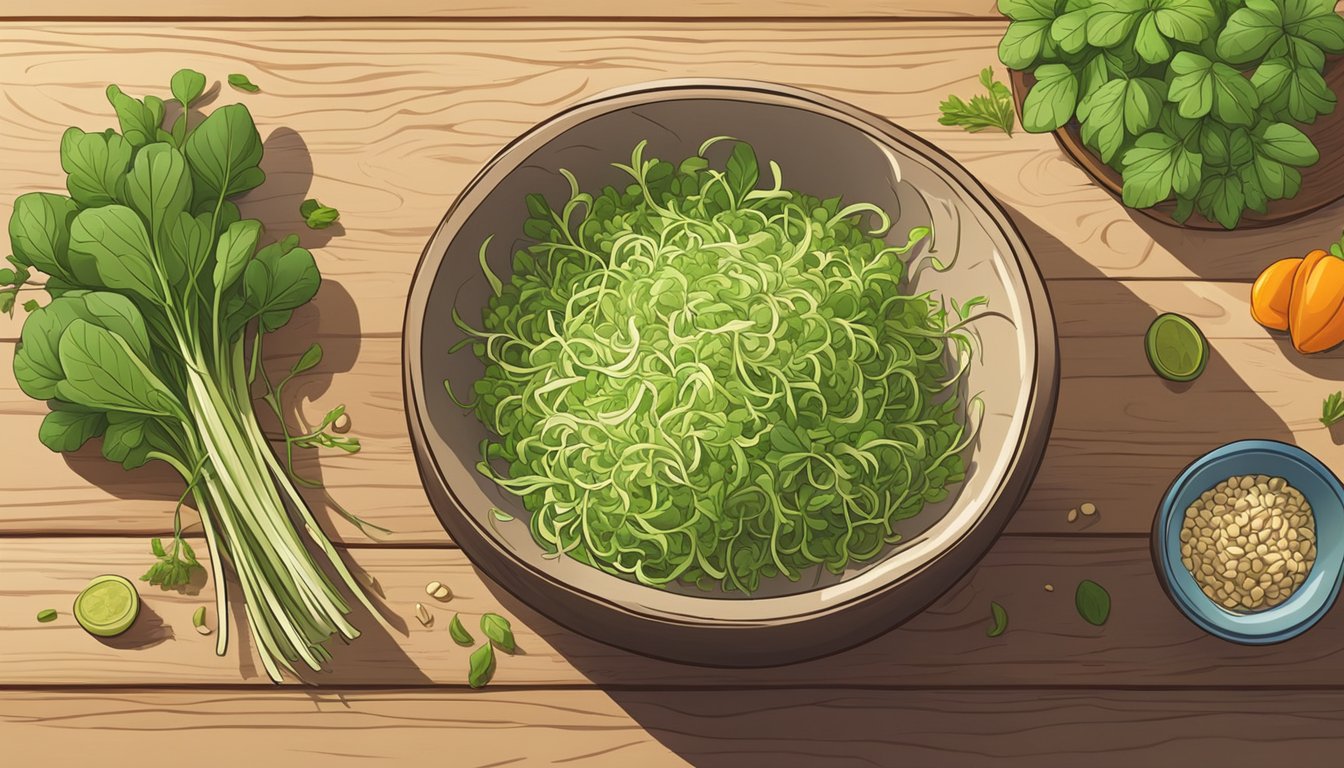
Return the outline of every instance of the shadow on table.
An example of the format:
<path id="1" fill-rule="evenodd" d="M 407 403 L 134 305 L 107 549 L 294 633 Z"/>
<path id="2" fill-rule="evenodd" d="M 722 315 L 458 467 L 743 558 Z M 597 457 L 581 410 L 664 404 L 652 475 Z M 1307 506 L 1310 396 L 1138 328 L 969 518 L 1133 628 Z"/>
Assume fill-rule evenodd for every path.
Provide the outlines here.
<path id="1" fill-rule="evenodd" d="M 848 651 L 786 667 L 722 672 L 651 659 L 581 637 L 548 621 L 487 580 L 494 595 L 664 746 L 697 766 L 889 764 L 900 762 L 904 748 L 924 738 L 864 703 L 881 700 L 888 710 L 923 687 L 1045 685 L 1070 677 L 1092 679 L 1112 667 L 1115 674 L 1133 673 L 1114 643 L 1196 645 L 1209 666 L 1263 656 L 1271 651 L 1234 647 L 1201 635 L 1164 602 L 1143 546 L 1131 534 L 1147 530 L 1162 493 L 1189 460 L 1227 441 L 1251 436 L 1292 441 L 1292 432 L 1214 345 L 1204 374 L 1191 385 L 1163 381 L 1150 370 L 1143 347 L 1144 331 L 1169 300 L 1200 300 L 1175 282 L 1141 298 L 1137 287 L 1106 277 L 1065 245 L 1019 213 L 1013 216 L 1046 275 L 1067 275 L 1048 284 L 1060 339 L 1061 385 L 1051 440 L 1037 477 L 1056 485 L 1078 484 L 1078 466 L 1120 467 L 1094 474 L 1115 487 L 1104 489 L 1076 486 L 1064 489 L 1078 499 L 1107 496 L 1130 499 L 1129 508 L 1108 511 L 1124 521 L 1127 538 L 1078 537 L 1075 542 L 1111 542 L 1127 559 L 1126 583 L 1112 584 L 1117 600 L 1152 603 L 1151 612 L 1130 628 L 1141 637 L 1101 641 L 1109 652 L 1085 657 L 1077 653 L 1077 617 L 1044 590 L 1012 595 L 1016 623 L 1047 612 L 1057 626 L 1024 628 L 1011 644 L 984 637 L 993 585 L 972 585 L 975 569 L 901 630 L 890 632 Z M 1014 566 L 1055 571 L 1058 579 L 1080 578 L 1092 555 L 1074 552 L 1068 537 L 1041 538 L 1033 551 L 1020 536 L 1007 548 L 1039 552 L 1039 560 Z M 956 732 L 973 728 L 973 710 L 949 716 L 940 731 L 949 751 L 956 749 Z M 1148 445 L 1153 435 L 1165 435 L 1172 445 Z M 1187 234 L 1186 249 L 1208 248 Z"/>

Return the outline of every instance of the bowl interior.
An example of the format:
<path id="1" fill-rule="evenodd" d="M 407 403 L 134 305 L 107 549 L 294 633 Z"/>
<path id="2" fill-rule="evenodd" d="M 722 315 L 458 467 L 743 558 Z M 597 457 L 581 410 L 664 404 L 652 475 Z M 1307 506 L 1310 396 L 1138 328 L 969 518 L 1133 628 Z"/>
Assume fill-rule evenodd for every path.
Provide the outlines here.
<path id="1" fill-rule="evenodd" d="M 1339 592 L 1341 575 L 1344 571 L 1344 503 L 1339 482 L 1325 466 L 1300 448 L 1275 441 L 1249 440 L 1228 444 L 1198 459 L 1176 480 L 1163 501 L 1157 534 L 1162 573 L 1179 608 L 1206 631 L 1221 637 L 1243 643 L 1269 643 L 1285 640 L 1306 630 L 1330 608 Z M 1282 477 L 1303 494 L 1311 506 L 1315 518 L 1318 558 L 1303 584 L 1284 603 L 1252 614 L 1230 611 L 1207 597 L 1182 563 L 1179 537 L 1186 509 L 1205 491 L 1233 475 L 1260 474 Z"/>
<path id="2" fill-rule="evenodd" d="M 501 153 L 465 192 L 428 249 L 446 252 L 427 294 L 419 360 L 409 360 L 411 378 L 420 377 L 427 448 L 465 519 L 521 566 L 570 587 L 637 611 L 738 621 L 768 621 L 782 615 L 802 615 L 848 600 L 917 572 L 955 544 L 982 520 L 1021 448 L 1039 361 L 1038 330 L 1019 259 L 1027 259 L 1001 212 L 961 168 L 898 129 L 882 133 L 866 122 L 785 92 L 685 88 L 651 96 L 648 92 L 599 99 L 545 122 Z M 474 470 L 487 432 L 474 415 L 454 405 L 440 383 L 449 380 L 455 392 L 467 392 L 483 369 L 469 348 L 450 356 L 446 350 L 464 336 L 450 320 L 454 305 L 468 322 L 477 326 L 490 288 L 477 263 L 481 242 L 495 235 L 486 260 L 498 276 L 508 276 L 512 255 L 522 244 L 526 194 L 542 192 L 553 205 L 568 198 L 568 184 L 558 170 L 569 169 L 587 192 L 628 179 L 610 163 L 627 161 L 636 142 L 648 140 L 645 156 L 677 161 L 694 154 L 705 139 L 719 134 L 744 139 L 755 147 L 763 170 L 771 159 L 781 165 L 784 185 L 823 198 L 841 195 L 846 202 L 872 201 L 896 221 L 887 239 L 903 245 L 912 226 L 932 226 L 936 237 L 914 254 L 913 286 L 961 301 L 983 294 L 991 312 L 971 325 L 982 342 L 967 376 L 967 392 L 978 393 L 985 407 L 977 441 L 968 451 L 968 476 L 948 500 L 910 520 L 901 543 L 883 555 L 836 578 L 818 568 L 798 582 L 773 579 L 747 601 L 732 593 L 653 589 L 607 575 L 567 558 L 546 559 L 530 536 L 522 504 Z M 721 167 L 729 148 L 724 144 L 710 150 L 711 163 Z M 494 506 L 516 519 L 502 523 L 491 514 Z M 947 269 L 933 269 L 931 255 Z"/>

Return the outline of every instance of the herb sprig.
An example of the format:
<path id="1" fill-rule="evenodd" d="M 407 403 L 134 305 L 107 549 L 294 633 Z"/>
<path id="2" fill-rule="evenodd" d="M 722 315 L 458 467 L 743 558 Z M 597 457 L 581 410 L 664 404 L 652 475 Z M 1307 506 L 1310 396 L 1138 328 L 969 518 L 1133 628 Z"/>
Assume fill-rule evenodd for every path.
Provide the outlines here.
<path id="1" fill-rule="evenodd" d="M 979 82 L 986 88 L 986 93 L 973 96 L 967 102 L 953 94 L 941 103 L 939 123 L 943 125 L 963 127 L 966 131 L 974 133 L 989 129 L 996 129 L 1011 136 L 1015 120 L 1011 91 L 1006 85 L 995 80 L 992 68 L 987 67 L 980 73 Z"/>

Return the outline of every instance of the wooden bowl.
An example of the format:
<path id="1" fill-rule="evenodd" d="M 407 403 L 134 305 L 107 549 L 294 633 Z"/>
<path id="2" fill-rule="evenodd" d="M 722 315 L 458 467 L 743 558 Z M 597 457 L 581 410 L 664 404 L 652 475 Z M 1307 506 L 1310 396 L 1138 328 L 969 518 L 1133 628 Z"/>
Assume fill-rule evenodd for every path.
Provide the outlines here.
<path id="1" fill-rule="evenodd" d="M 1238 229 L 1262 228 L 1297 219 L 1344 198 L 1344 105 L 1338 105 L 1331 114 L 1318 117 L 1314 124 L 1299 126 L 1318 148 L 1321 158 L 1315 165 L 1302 169 L 1302 188 L 1296 197 L 1270 202 L 1264 215 L 1247 210 L 1238 224 Z M 1122 177 L 1082 143 L 1078 121 L 1071 121 L 1053 134 L 1062 150 L 1095 181 L 1119 199 L 1122 192 Z M 1220 224 L 1210 221 L 1196 211 L 1183 226 L 1171 217 L 1176 202 L 1169 200 L 1149 208 L 1134 210 L 1165 224 L 1203 230 L 1226 231 Z M 1036 79 L 1029 73 L 1010 69 L 1010 81 L 1018 116 L 1020 120 L 1026 95 Z M 1332 57 L 1327 61 L 1324 77 L 1334 93 L 1344 100 L 1344 57 Z"/>
<path id="2" fill-rule="evenodd" d="M 710 665 L 769 666 L 823 655 L 865 641 L 915 614 L 962 577 L 990 546 L 1026 492 L 1044 450 L 1057 390 L 1057 357 L 1053 321 L 1044 287 L 1020 234 L 985 189 L 949 157 L 908 132 L 846 104 L 797 89 L 749 81 L 663 81 L 612 91 L 560 112 L 504 148 L 459 196 L 425 250 L 410 291 L 404 338 L 404 373 L 408 417 L 418 466 L 432 504 L 450 534 L 480 569 L 532 608 L 579 633 L 647 655 Z M 603 573 L 567 557 L 546 560 L 529 533 L 526 508 L 475 470 L 486 428 L 447 396 L 442 382 L 450 380 L 455 392 L 466 392 L 484 369 L 469 349 L 450 356 L 448 348 L 462 337 L 450 318 L 455 305 L 467 320 L 477 322 L 490 290 L 477 262 L 480 243 L 495 234 L 488 260 L 494 273 L 506 276 L 527 215 L 524 195 L 539 191 L 554 203 L 568 198 L 568 184 L 558 171 L 568 168 L 586 190 L 624 181 L 610 163 L 626 159 L 638 140 L 650 141 L 645 156 L 678 159 L 693 155 L 705 137 L 735 136 L 753 143 L 762 161 L 778 160 L 787 186 L 816 195 L 874 202 L 899 219 L 889 239 L 903 244 L 911 226 L 933 225 L 938 256 L 956 260 L 947 271 L 918 270 L 914 287 L 961 299 L 986 294 L 995 313 L 973 323 L 984 347 L 968 375 L 968 391 L 981 392 L 986 408 L 976 444 L 967 449 L 968 477 L 944 504 L 926 509 L 903 530 L 904 542 L 838 578 L 809 572 L 800 583 L 772 579 L 753 595 L 651 588 Z M 517 519 L 500 523 L 490 512 L 495 506 Z"/>

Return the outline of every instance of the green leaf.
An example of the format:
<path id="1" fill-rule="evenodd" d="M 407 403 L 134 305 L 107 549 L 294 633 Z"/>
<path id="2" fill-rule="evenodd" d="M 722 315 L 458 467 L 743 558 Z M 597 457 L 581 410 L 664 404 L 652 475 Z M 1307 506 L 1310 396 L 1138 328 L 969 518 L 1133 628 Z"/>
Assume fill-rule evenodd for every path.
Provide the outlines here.
<path id="1" fill-rule="evenodd" d="M 182 287 L 201 273 L 210 255 L 211 247 L 215 240 L 210 231 L 210 214 L 204 214 L 194 217 L 185 212 L 179 214 L 168 226 L 161 241 L 160 255 L 171 283 L 174 287 Z"/>
<path id="2" fill-rule="evenodd" d="M 1272 159 L 1285 164 L 1300 167 L 1313 166 L 1319 159 L 1319 152 L 1306 135 L 1296 127 L 1285 123 L 1270 123 L 1256 129 L 1254 143 L 1257 151 Z"/>
<path id="3" fill-rule="evenodd" d="M 1093 11 L 1093 6 L 1089 5 L 1082 8 L 1064 13 L 1053 20 L 1049 29 L 1050 38 L 1060 49 L 1067 53 L 1072 54 L 1080 52 L 1087 44 L 1086 30 L 1087 22 Z"/>
<path id="4" fill-rule="evenodd" d="M 1338 391 L 1327 396 L 1323 402 L 1321 422 L 1324 426 L 1329 427 L 1343 420 L 1344 420 L 1344 391 Z"/>
<path id="5" fill-rule="evenodd" d="M 1203 179 L 1196 200 L 1196 206 L 1208 218 L 1218 223 L 1226 229 L 1230 230 L 1235 228 L 1245 207 L 1245 199 L 1242 182 L 1239 176 L 1234 173 L 1206 174 Z"/>
<path id="6" fill-rule="evenodd" d="M 204 91 L 206 84 L 206 78 L 202 73 L 189 69 L 184 68 L 176 72 L 171 79 L 171 91 L 173 95 L 184 107 L 188 107 L 198 99 Z"/>
<path id="7" fill-rule="evenodd" d="M 183 409 L 166 385 L 135 355 L 122 337 L 84 320 L 74 320 L 61 337 L 59 345 L 59 360 L 66 377 L 56 384 L 56 394 L 61 399 L 87 407 L 186 419 Z"/>
<path id="8" fill-rule="evenodd" d="M 1134 30 L 1141 16 L 1146 10 L 1146 4 L 1132 0 L 1111 0 L 1096 4 L 1096 8 L 1087 21 L 1087 40 L 1090 45 L 1099 48 L 1111 48 L 1125 40 Z"/>
<path id="9" fill-rule="evenodd" d="M 55 277 L 70 277 L 69 248 L 71 225 L 79 208 L 70 198 L 47 193 L 25 193 L 16 199 L 9 223 L 11 246 L 18 261 Z"/>
<path id="10" fill-rule="evenodd" d="M 101 412 L 53 410 L 45 416 L 39 428 L 38 436 L 43 445 L 54 452 L 75 452 L 90 439 L 103 433 L 107 426 L 106 414 Z"/>
<path id="11" fill-rule="evenodd" d="M 185 158 L 176 148 L 164 143 L 155 143 L 143 147 L 138 153 L 125 183 L 125 197 L 130 206 L 138 212 L 147 225 L 148 232 L 157 237 L 186 210 L 192 198 L 192 185 Z"/>
<path id="12" fill-rule="evenodd" d="M 455 614 L 451 620 L 449 626 L 449 634 L 453 641 L 459 645 L 466 646 L 472 645 L 475 642 L 473 638 L 463 625 L 458 614 Z"/>
<path id="13" fill-rule="evenodd" d="M 1324 53 L 1344 53 L 1344 19 L 1335 12 L 1332 0 L 1247 0 L 1245 6 L 1233 11 L 1218 38 L 1216 48 L 1218 55 L 1230 64 L 1250 63 L 1262 58 L 1289 57 L 1301 65 L 1319 69 L 1324 60 Z"/>
<path id="14" fill-rule="evenodd" d="M 1200 42 L 1217 30 L 1218 14 L 1209 0 L 1159 0 L 1154 4 L 1155 10 L 1151 15 L 1155 18 L 1157 29 L 1166 38 L 1192 44 Z"/>
<path id="15" fill-rule="evenodd" d="M 486 643 L 474 651 L 470 656 L 468 682 L 471 688 L 481 688 L 488 684 L 492 678 L 495 670 L 495 657 L 492 644 Z"/>
<path id="16" fill-rule="evenodd" d="M 1235 125 L 1249 125 L 1254 121 L 1260 102 L 1260 96 L 1253 84 L 1240 73 L 1227 65 L 1188 51 L 1181 51 L 1172 61 L 1171 69 L 1176 75 L 1171 82 L 1168 93 L 1168 100 L 1179 104 L 1179 114 L 1188 118 L 1199 118 L 1211 113 L 1224 123 Z"/>
<path id="17" fill-rule="evenodd" d="M 1116 79 L 1103 84 L 1081 102 L 1077 112 L 1081 127 L 1080 134 L 1086 144 L 1096 150 L 1103 161 L 1109 163 L 1119 150 L 1125 138 L 1124 120 L 1126 95 L 1129 81 L 1125 79 Z"/>
<path id="18" fill-rule="evenodd" d="M 738 141 L 734 146 L 726 165 L 726 172 L 725 177 L 727 186 L 731 189 L 735 200 L 743 200 L 749 191 L 754 189 L 759 178 L 759 167 L 757 158 L 754 150 L 749 143 Z"/>
<path id="19" fill-rule="evenodd" d="M 35 615 L 38 622 L 47 623 L 55 620 L 58 616 L 58 612 L 54 609 L 47 608 L 40 611 Z"/>
<path id="20" fill-rule="evenodd" d="M 1320 73 L 1314 69 L 1296 65 L 1289 59 L 1280 57 L 1264 61 L 1256 69 L 1252 76 L 1251 81 L 1262 101 L 1276 116 L 1290 118 L 1297 122 L 1312 123 L 1320 115 L 1332 113 L 1336 105 L 1336 97 Z"/>
<path id="21" fill-rule="evenodd" d="M 164 106 L 162 100 L 150 95 L 143 100 L 138 100 L 123 93 L 117 85 L 109 85 L 105 92 L 117 115 L 123 137 L 132 147 L 139 147 L 157 140 L 164 113 Z"/>
<path id="22" fill-rule="evenodd" d="M 261 91 L 260 87 L 252 83 L 246 75 L 240 74 L 228 74 L 227 79 L 229 85 L 239 90 L 251 93 L 256 93 Z"/>
<path id="23" fill-rule="evenodd" d="M 40 307 L 39 303 L 35 300 L 28 300 L 22 305 L 25 311 L 30 313 L 36 311 Z"/>
<path id="24" fill-rule="evenodd" d="M 133 147 L 121 136 L 111 132 L 90 134 L 72 126 L 62 136 L 60 147 L 61 166 L 68 175 L 66 185 L 71 197 L 83 207 L 96 207 L 120 202 L 122 185 L 132 157 Z"/>
<path id="25" fill-rule="evenodd" d="M 291 373 L 298 374 L 316 367 L 321 361 L 323 357 L 323 347 L 317 343 L 313 343 L 305 351 L 291 369 Z M 344 412 L 342 408 L 339 414 L 334 408 L 324 420 L 324 425 L 333 422 Z"/>
<path id="26" fill-rule="evenodd" d="M 241 103 L 218 108 L 202 121 L 186 140 L 185 154 L 191 168 L 198 199 L 205 193 L 216 199 L 221 196 L 231 197 L 254 188 L 264 181 L 265 175 L 259 167 L 263 152 L 263 145 L 249 111 Z M 213 209 L 215 200 L 210 200 L 208 208 Z"/>
<path id="27" fill-rule="evenodd" d="M 516 646 L 510 623 L 506 618 L 494 613 L 485 613 L 480 620 L 480 628 L 493 645 L 508 653 L 512 653 L 516 650 Z"/>
<path id="28" fill-rule="evenodd" d="M 231 224 L 225 232 L 220 235 L 216 249 L 216 262 L 213 274 L 213 281 L 218 293 L 222 296 L 243 273 L 246 266 L 256 251 L 262 229 L 261 221 L 253 219 L 245 219 Z"/>
<path id="29" fill-rule="evenodd" d="M 336 209 L 318 204 L 314 207 L 308 207 L 308 202 L 317 203 L 313 200 L 306 202 L 300 209 L 304 216 L 306 225 L 311 229 L 324 229 L 335 223 L 339 218 L 341 213 Z"/>
<path id="30" fill-rule="evenodd" d="M 1052 131 L 1066 124 L 1073 116 L 1078 100 L 1078 80 L 1070 68 L 1063 64 L 1044 64 L 1034 71 L 1038 82 L 1032 87 L 1025 100 L 1023 110 L 1023 127 L 1028 131 L 1036 133 Z"/>
<path id="31" fill-rule="evenodd" d="M 153 421 L 153 417 L 111 411 L 102 447 L 102 454 L 107 459 L 118 463 L 135 464 L 138 459 L 132 458 L 149 450 L 145 445 L 147 427 Z M 136 451 L 144 446 L 144 451 Z M 164 553 L 158 552 L 160 557 Z"/>
<path id="32" fill-rule="evenodd" d="M 998 50 L 1000 60 L 1007 68 L 1025 71 L 1030 69 L 1040 57 L 1048 38 L 1051 25 L 1051 18 L 1015 21 L 1010 24 L 1000 42 Z"/>
<path id="33" fill-rule="evenodd" d="M 87 284 L 101 284 L 113 289 L 130 291 L 158 303 L 164 300 L 154 263 L 153 249 L 143 223 L 132 209 L 120 205 L 83 210 L 75 217 L 70 233 L 70 258 L 74 274 Z"/>
<path id="34" fill-rule="evenodd" d="M 1124 117 L 1125 131 L 1129 134 L 1135 136 L 1154 127 L 1157 123 L 1163 101 L 1164 86 L 1161 81 L 1150 78 L 1134 78 L 1127 81 L 1124 105 Z"/>
<path id="35" fill-rule="evenodd" d="M 1090 580 L 1083 580 L 1078 584 L 1075 595 L 1075 605 L 1080 616 L 1089 623 L 1095 626 L 1101 626 L 1107 622 L 1111 609 L 1111 601 L 1109 593 L 1099 584 Z"/>
<path id="36" fill-rule="evenodd" d="M 1146 208 L 1166 200 L 1174 191 L 1180 195 L 1191 195 L 1198 191 L 1203 160 L 1199 154 L 1190 151 L 1179 141 L 1163 133 L 1149 132 L 1140 137 L 1134 146 L 1125 153 L 1123 160 L 1124 167 L 1122 196 L 1125 205 L 1136 208 Z"/>
<path id="37" fill-rule="evenodd" d="M 1296 169 L 1271 158 L 1264 154 L 1257 152 L 1252 162 L 1252 169 L 1265 195 L 1272 200 L 1294 197 L 1301 188 L 1301 175 Z"/>
<path id="38" fill-rule="evenodd" d="M 240 317 L 244 323 L 254 317 L 259 318 L 263 331 L 272 332 L 288 322 L 293 310 L 311 300 L 320 286 L 320 274 L 311 253 L 288 240 L 263 247 L 245 268 L 243 280 L 244 291 Z"/>
<path id="39" fill-rule="evenodd" d="M 986 632 L 987 637 L 997 637 L 1001 635 L 1006 631 L 1008 624 L 1008 616 L 1006 611 L 1000 603 L 991 600 L 990 606 L 991 612 L 991 625 Z"/>

